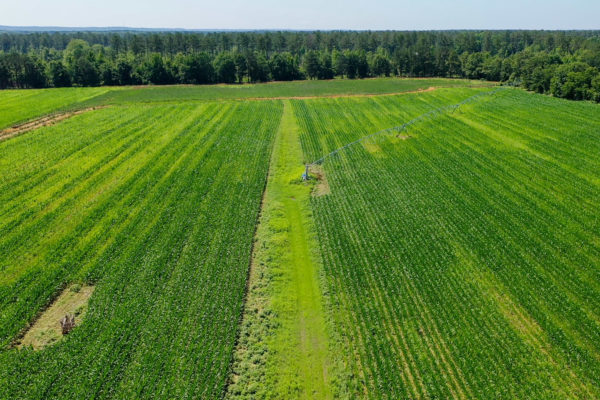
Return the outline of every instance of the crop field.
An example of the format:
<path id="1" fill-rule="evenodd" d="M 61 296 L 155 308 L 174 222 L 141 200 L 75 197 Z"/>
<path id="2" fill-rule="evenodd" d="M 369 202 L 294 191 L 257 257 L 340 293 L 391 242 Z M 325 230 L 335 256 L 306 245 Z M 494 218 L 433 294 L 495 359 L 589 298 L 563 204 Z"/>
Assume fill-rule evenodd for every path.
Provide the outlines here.
<path id="1" fill-rule="evenodd" d="M 97 285 L 84 324 L 63 341 L 41 351 L 13 350 L 0 352 L 0 398 L 123 398 L 160 397 L 169 398 L 218 397 L 223 390 L 231 357 L 242 302 L 254 230 L 267 171 L 272 139 L 282 111 L 278 103 L 265 102 L 258 104 L 247 103 L 115 108 L 86 113 L 54 126 L 0 143 L 0 216 L 0 340 L 5 347 L 67 281 Z"/>
<path id="2" fill-rule="evenodd" d="M 360 378 L 365 398 L 596 398 L 600 396 L 600 170 L 599 107 L 565 102 L 508 89 L 443 115 L 421 121 L 402 132 L 403 140 L 394 135 L 382 135 L 326 158 L 322 166 L 332 193 L 312 199 L 328 288 L 338 311 L 336 321 L 348 345 L 348 363 Z M 437 104 L 436 95 L 424 94 L 407 106 L 403 100 L 327 99 L 293 103 L 300 120 L 303 148 L 309 162 L 369 132 L 393 126 L 390 116 L 407 114 L 414 108 Z"/>
<path id="3" fill-rule="evenodd" d="M 112 91 L 99 98 L 103 101 L 112 104 L 165 101 L 200 100 L 263 99 L 274 98 L 328 96 L 348 96 L 390 94 L 426 90 L 430 88 L 445 87 L 482 86 L 492 86 L 493 84 L 489 82 L 436 78 L 422 79 L 375 78 L 363 80 L 298 81 L 294 82 L 281 82 L 261 84 L 227 85 L 193 86 L 159 86 L 140 89 L 128 89 Z"/>
<path id="4" fill-rule="evenodd" d="M 63 89 L 47 89 L 25 90 L 6 90 L 0 91 L 0 127 L 2 129 L 46 114 L 71 108 L 77 104 L 93 98 L 97 96 L 109 92 L 108 88 L 67 88 Z M 112 89 L 117 91 L 120 89 Z"/>
<path id="5" fill-rule="evenodd" d="M 0 399 L 130 398 L 162 399 L 600 399 L 600 107 L 467 80 L 385 78 L 243 85 L 185 86 L 0 91 L 0 129 L 67 110 L 88 110 L 0 141 Z M 63 334 L 58 320 L 64 313 L 76 315 L 73 330 Z M 300 179 L 308 163 L 311 180 Z"/>

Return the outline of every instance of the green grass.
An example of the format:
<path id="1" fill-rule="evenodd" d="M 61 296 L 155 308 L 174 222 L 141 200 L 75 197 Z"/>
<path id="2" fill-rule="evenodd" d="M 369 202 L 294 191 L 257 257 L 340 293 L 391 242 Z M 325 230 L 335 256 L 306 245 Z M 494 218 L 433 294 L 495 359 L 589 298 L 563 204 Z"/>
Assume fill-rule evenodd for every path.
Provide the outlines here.
<path id="1" fill-rule="evenodd" d="M 160 102 L 206 101 L 221 100 L 263 99 L 282 97 L 296 97 L 379 94 L 406 92 L 436 87 L 458 87 L 467 85 L 486 86 L 492 83 L 454 79 L 419 79 L 376 78 L 360 80 L 339 79 L 328 81 L 304 81 L 233 85 L 186 85 L 164 86 L 120 87 L 42 89 L 18 90 L 0 90 L 0 129 L 2 129 L 56 112 L 67 111 L 101 105 L 115 105 Z"/>
<path id="2" fill-rule="evenodd" d="M 599 105 L 568 102 L 509 88 L 418 122 L 401 133 L 377 135 L 326 158 L 321 167 L 331 190 L 312 196 L 324 182 L 301 182 L 303 165 L 372 133 L 404 123 L 430 111 L 492 90 L 473 81 L 389 79 L 345 80 L 222 86 L 75 89 L 0 92 L 1 127 L 61 110 L 108 104 L 113 106 L 80 115 L 0 142 L 0 398 L 302 398 L 306 399 L 497 398 L 600 398 L 600 178 Z M 8 348 L 10 344 L 63 289 L 73 283 L 95 286 L 84 322 L 62 340 L 42 350 Z M 368 97 L 342 96 L 407 92 L 437 86 L 435 92 Z"/>
<path id="3" fill-rule="evenodd" d="M 263 102 L 111 108 L 77 116 L 64 122 L 0 143 L 0 341 L 5 347 L 62 288 L 72 282 L 92 283 L 96 286 L 84 323 L 62 341 L 41 351 L 8 349 L 0 350 L 0 398 L 216 398 L 224 391 L 238 327 L 254 228 L 266 179 L 272 142 L 281 114 L 281 103 Z"/>
<path id="4" fill-rule="evenodd" d="M 234 378 L 227 397 L 233 399 L 295 398 L 308 399 L 332 399 L 334 394 L 330 382 L 339 372 L 333 362 L 336 356 L 327 353 L 340 351 L 330 345 L 319 278 L 320 268 L 320 258 L 310 208 L 310 185 L 301 182 L 299 178 L 303 171 L 298 128 L 289 102 L 285 102 L 283 114 L 271 161 L 271 167 L 255 244 L 255 253 L 249 286 L 249 291 L 239 345 L 235 355 L 233 368 Z"/>
<path id="5" fill-rule="evenodd" d="M 105 105 L 133 104 L 151 102 L 165 102 L 202 101 L 265 98 L 374 94 L 397 93 L 425 89 L 432 87 L 456 87 L 468 85 L 492 85 L 486 82 L 451 79 L 419 79 L 376 78 L 363 80 L 347 80 L 276 82 L 259 84 L 227 85 L 185 85 L 129 87 L 69 88 L 18 90 L 0 90 L 0 129 L 1 129 L 52 113 L 82 108 L 90 106 Z"/>
<path id="6" fill-rule="evenodd" d="M 597 105 L 568 102 L 508 89 L 463 107 L 457 111 L 421 121 L 404 132 L 408 140 L 384 135 L 346 149 L 323 163 L 332 193 L 312 200 L 328 289 L 333 295 L 341 332 L 353 349 L 349 368 L 361 371 L 367 398 L 600 398 L 600 243 L 598 211 L 600 207 L 600 144 L 598 137 L 600 110 Z M 311 160 L 363 134 L 393 126 L 390 116 L 420 113 L 419 107 L 436 107 L 443 95 L 453 102 L 467 93 L 450 90 L 411 98 L 313 100 L 293 103 L 301 120 L 303 149 Z"/>
<path id="7" fill-rule="evenodd" d="M 38 117 L 58 111 L 76 108 L 78 104 L 86 101 L 112 90 L 119 90 L 114 88 L 63 88 L 59 89 L 42 89 L 20 90 L 0 90 L 0 129 L 5 128 Z"/>
<path id="8" fill-rule="evenodd" d="M 229 85 L 173 86 L 155 86 L 135 88 L 111 92 L 102 97 L 102 101 L 112 104 L 135 103 L 141 102 L 213 100 L 294 97 L 370 94 L 380 94 L 404 92 L 425 89 L 432 87 L 453 87 L 469 85 L 493 85 L 487 82 L 449 79 L 410 79 L 388 78 L 376 78 L 361 80 L 302 81 L 288 82 L 277 82 L 257 84 Z"/>

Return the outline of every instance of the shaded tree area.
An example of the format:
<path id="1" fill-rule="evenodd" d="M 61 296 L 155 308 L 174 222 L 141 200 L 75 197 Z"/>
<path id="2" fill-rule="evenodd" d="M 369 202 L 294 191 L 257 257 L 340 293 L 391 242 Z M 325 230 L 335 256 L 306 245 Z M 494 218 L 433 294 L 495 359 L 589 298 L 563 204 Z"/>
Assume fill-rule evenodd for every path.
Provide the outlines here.
<path id="1" fill-rule="evenodd" d="M 491 80 L 524 87 L 529 90 L 575 100 L 600 100 L 600 31 L 502 31 L 362 32 L 344 31 L 316 32 L 180 32 L 142 33 L 136 32 L 0 33 L 0 88 L 18 88 L 150 84 L 193 84 L 280 81 L 307 79 L 358 78 L 385 76 L 423 77 L 448 77 Z"/>

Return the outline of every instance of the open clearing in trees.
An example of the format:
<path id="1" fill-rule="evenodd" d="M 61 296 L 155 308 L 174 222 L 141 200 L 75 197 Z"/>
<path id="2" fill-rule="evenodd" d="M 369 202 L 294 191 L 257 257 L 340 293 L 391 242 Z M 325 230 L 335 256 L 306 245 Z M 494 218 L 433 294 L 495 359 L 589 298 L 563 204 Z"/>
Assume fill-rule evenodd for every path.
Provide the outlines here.
<path id="1" fill-rule="evenodd" d="M 437 79 L 374 79 L 361 81 L 298 82 L 257 85 L 0 91 L 0 131 L 26 122 L 36 128 L 0 142 L 0 398 L 147 398 L 458 399 L 600 399 L 600 105 L 570 102 L 510 88 L 500 90 L 479 82 Z M 56 331 L 61 314 L 82 312 L 68 336 Z M 51 126 L 37 126 L 33 121 L 74 113 Z M 36 343 L 31 337 L 42 324 L 55 332 L 38 335 Z M 305 164 L 314 163 L 309 181 L 301 180 Z"/>

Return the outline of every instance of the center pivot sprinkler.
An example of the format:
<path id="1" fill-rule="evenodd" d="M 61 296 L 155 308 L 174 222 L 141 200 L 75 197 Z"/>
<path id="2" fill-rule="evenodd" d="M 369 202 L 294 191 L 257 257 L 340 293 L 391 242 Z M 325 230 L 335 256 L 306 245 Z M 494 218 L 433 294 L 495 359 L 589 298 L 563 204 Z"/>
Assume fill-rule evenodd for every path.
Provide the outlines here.
<path id="1" fill-rule="evenodd" d="M 309 164 L 305 164 L 305 171 L 302 175 L 302 180 L 305 181 L 309 180 L 310 179 L 309 174 Z"/>

